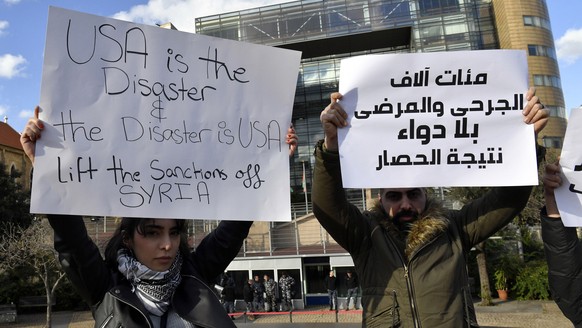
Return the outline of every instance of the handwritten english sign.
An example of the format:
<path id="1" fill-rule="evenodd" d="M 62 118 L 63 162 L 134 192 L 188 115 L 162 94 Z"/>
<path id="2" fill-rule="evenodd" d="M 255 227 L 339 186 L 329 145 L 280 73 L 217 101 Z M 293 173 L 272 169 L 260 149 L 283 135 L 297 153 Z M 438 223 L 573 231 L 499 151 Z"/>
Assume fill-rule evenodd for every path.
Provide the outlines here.
<path id="1" fill-rule="evenodd" d="M 286 135 L 290 122 L 300 57 L 298 52 L 152 27 L 51 7 L 49 13 L 41 90 L 40 117 L 45 123 L 45 130 L 37 145 L 31 204 L 32 213 L 77 214 L 75 215 L 282 221 L 290 220 L 289 163 Z"/>
<path id="2" fill-rule="evenodd" d="M 433 53 L 369 55 L 344 59 L 341 63 L 340 91 L 344 96 L 340 103 L 348 113 L 348 127 L 339 130 L 340 157 L 344 187 L 353 188 L 536 185 L 537 181 L 536 159 L 533 126 L 524 124 L 522 112 L 528 87 L 526 55 L 523 51 L 468 51 Z"/>
<path id="3" fill-rule="evenodd" d="M 582 137 L 582 108 L 571 110 L 560 158 L 560 162 L 562 179 L 562 185 L 555 190 L 556 202 L 564 225 L 570 227 L 582 227 L 582 154 L 580 151 L 580 141 Z"/>

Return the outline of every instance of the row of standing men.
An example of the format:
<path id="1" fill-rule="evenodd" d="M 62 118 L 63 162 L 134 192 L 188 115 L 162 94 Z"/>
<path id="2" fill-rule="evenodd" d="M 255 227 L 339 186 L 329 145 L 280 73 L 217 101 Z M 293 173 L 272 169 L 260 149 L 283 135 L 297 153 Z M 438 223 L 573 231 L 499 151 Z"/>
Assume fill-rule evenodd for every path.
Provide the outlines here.
<path id="1" fill-rule="evenodd" d="M 278 283 L 267 274 L 263 276 L 264 281 L 261 281 L 259 275 L 254 275 L 254 280 L 249 279 L 243 289 L 243 296 L 247 312 L 255 312 L 264 311 L 268 312 L 275 311 L 287 311 L 292 310 L 293 306 L 292 307 L 293 288 L 295 284 L 295 279 L 285 272 L 283 272 Z M 235 300 L 235 286 L 234 279 L 225 272 L 219 284 L 222 287 L 221 292 L 221 297 L 225 310 L 229 313 L 235 312 L 234 302 Z M 280 299 L 280 307 L 276 306 Z"/>
<path id="2" fill-rule="evenodd" d="M 243 296 L 247 312 L 255 312 L 264 311 L 269 312 L 288 311 L 293 310 L 293 305 L 292 300 L 294 291 L 295 279 L 283 271 L 278 283 L 267 274 L 265 274 L 261 282 L 259 275 L 255 275 L 254 280 L 249 278 L 243 289 Z M 235 313 L 235 281 L 226 271 L 221 278 L 218 284 L 221 287 L 220 294 L 225 310 L 229 313 Z M 329 276 L 325 277 L 324 283 L 329 297 L 329 310 L 338 310 L 338 295 L 337 290 L 339 286 L 339 281 L 335 275 L 333 270 L 330 270 Z M 353 302 L 354 309 L 358 309 L 357 299 L 359 286 L 357 277 L 351 270 L 346 273 L 345 281 L 347 289 L 347 297 L 346 310 L 350 310 L 350 302 Z"/>

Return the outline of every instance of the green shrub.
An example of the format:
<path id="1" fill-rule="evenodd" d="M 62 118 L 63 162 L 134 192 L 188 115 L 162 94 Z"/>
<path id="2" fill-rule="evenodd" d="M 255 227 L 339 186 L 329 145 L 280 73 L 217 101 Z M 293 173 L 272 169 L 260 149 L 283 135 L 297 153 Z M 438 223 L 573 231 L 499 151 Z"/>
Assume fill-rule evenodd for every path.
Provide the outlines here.
<path id="1" fill-rule="evenodd" d="M 506 273 L 503 269 L 499 269 L 494 272 L 494 285 L 496 290 L 507 290 L 508 288 L 508 279 Z"/>
<path id="2" fill-rule="evenodd" d="M 5 304 L 16 303 L 18 298 L 18 285 L 14 282 L 18 277 L 10 272 L 3 272 L 0 276 L 0 304 Z"/>
<path id="3" fill-rule="evenodd" d="M 532 261 L 526 262 L 524 267 L 519 272 L 516 278 L 515 283 L 512 289 L 516 298 L 520 300 L 550 300 L 549 284 L 547 279 L 548 271 L 547 262 L 539 260 L 537 261 Z"/>
<path id="4" fill-rule="evenodd" d="M 22 266 L 20 267 L 3 272 L 0 276 L 0 304 L 7 304 L 12 303 L 17 304 L 20 296 L 44 295 L 44 289 L 41 282 L 36 279 L 31 279 L 31 277 L 36 277 L 34 273 L 30 267 Z"/>

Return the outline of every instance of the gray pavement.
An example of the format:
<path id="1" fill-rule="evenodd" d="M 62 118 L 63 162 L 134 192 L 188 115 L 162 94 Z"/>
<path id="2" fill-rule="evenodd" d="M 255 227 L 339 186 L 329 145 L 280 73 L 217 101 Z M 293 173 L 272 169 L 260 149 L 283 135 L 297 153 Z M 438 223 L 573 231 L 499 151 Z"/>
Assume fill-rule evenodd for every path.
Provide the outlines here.
<path id="1" fill-rule="evenodd" d="M 519 301 L 511 300 L 503 302 L 496 300 L 496 306 L 490 307 L 476 306 L 477 317 L 479 324 L 483 327 L 504 327 L 557 328 L 572 328 L 573 324 L 565 317 L 553 301 Z"/>
<path id="2" fill-rule="evenodd" d="M 525 327 L 532 328 L 572 328 L 572 324 L 564 317 L 553 301 L 518 301 L 512 300 L 503 302 L 495 299 L 495 306 L 486 307 L 475 304 L 478 322 L 484 328 L 500 327 L 511 328 Z M 290 317 L 288 313 L 282 314 L 259 315 L 253 321 L 243 316 L 237 317 L 234 321 L 237 327 L 258 328 L 329 328 L 327 327 L 352 328 L 361 327 L 361 311 L 338 311 L 336 323 L 336 312 L 326 311 L 324 307 L 318 307 L 296 312 Z M 54 312 L 52 328 L 92 328 L 94 324 L 90 312 L 65 312 Z M 40 328 L 44 326 L 45 314 L 40 312 L 33 314 L 19 315 L 17 323 L 5 324 L 0 324 L 1 328 L 7 327 L 16 328 Z"/>
<path id="3" fill-rule="evenodd" d="M 518 301 L 512 300 L 506 301 L 494 300 L 495 306 L 481 306 L 476 301 L 475 306 L 478 322 L 483 328 L 502 327 L 508 328 L 512 327 L 545 328 L 570 328 L 574 326 L 566 319 L 553 301 Z M 239 322 L 245 320 L 241 318 L 236 320 L 237 327 L 248 327 L 255 326 L 255 328 L 266 327 L 282 328 L 293 327 L 333 327 L 352 328 L 361 327 L 361 312 L 352 311 L 346 312 L 341 310 L 338 315 L 338 323 L 335 323 L 335 313 L 331 312 L 323 311 L 323 314 L 307 314 L 303 315 L 299 312 L 293 316 L 293 323 L 290 323 L 289 317 L 280 315 L 260 316 L 253 321 Z"/>
<path id="4" fill-rule="evenodd" d="M 361 328 L 361 323 L 277 323 L 265 324 L 241 323 L 236 323 L 236 326 L 241 328 L 246 327 L 251 327 L 258 328 L 257 324 L 263 327 L 284 328 L 330 328 L 334 327 L 345 328 Z"/>

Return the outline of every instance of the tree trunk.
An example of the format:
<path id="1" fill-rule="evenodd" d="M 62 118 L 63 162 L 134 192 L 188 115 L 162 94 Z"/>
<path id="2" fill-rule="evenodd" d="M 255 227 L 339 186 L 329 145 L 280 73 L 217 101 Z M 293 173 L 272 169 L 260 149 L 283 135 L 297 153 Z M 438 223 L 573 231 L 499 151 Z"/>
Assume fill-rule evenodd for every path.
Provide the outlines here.
<path id="1" fill-rule="evenodd" d="M 476 260 L 477 260 L 479 275 L 481 290 L 481 301 L 480 305 L 485 306 L 491 306 L 493 305 L 488 274 L 486 265 L 485 246 L 485 242 L 481 242 L 476 247 L 477 251 Z"/>
<path id="2" fill-rule="evenodd" d="M 51 328 L 52 326 L 52 295 L 49 284 L 49 275 L 48 268 L 45 263 L 44 279 L 46 298 L 47 302 L 46 319 L 46 323 L 45 327 L 47 328 Z"/>
<path id="3" fill-rule="evenodd" d="M 47 328 L 51 328 L 52 326 L 52 311 L 51 296 L 47 296 L 47 304 L 46 323 L 45 327 Z"/>
<path id="4" fill-rule="evenodd" d="M 59 272 L 57 278 L 54 283 L 51 290 L 49 287 L 48 281 L 48 279 L 46 284 L 45 284 L 47 296 L 47 322 L 46 327 L 48 328 L 52 327 L 52 304 L 55 297 L 55 292 L 60 283 L 65 276 L 65 272 Z"/>

